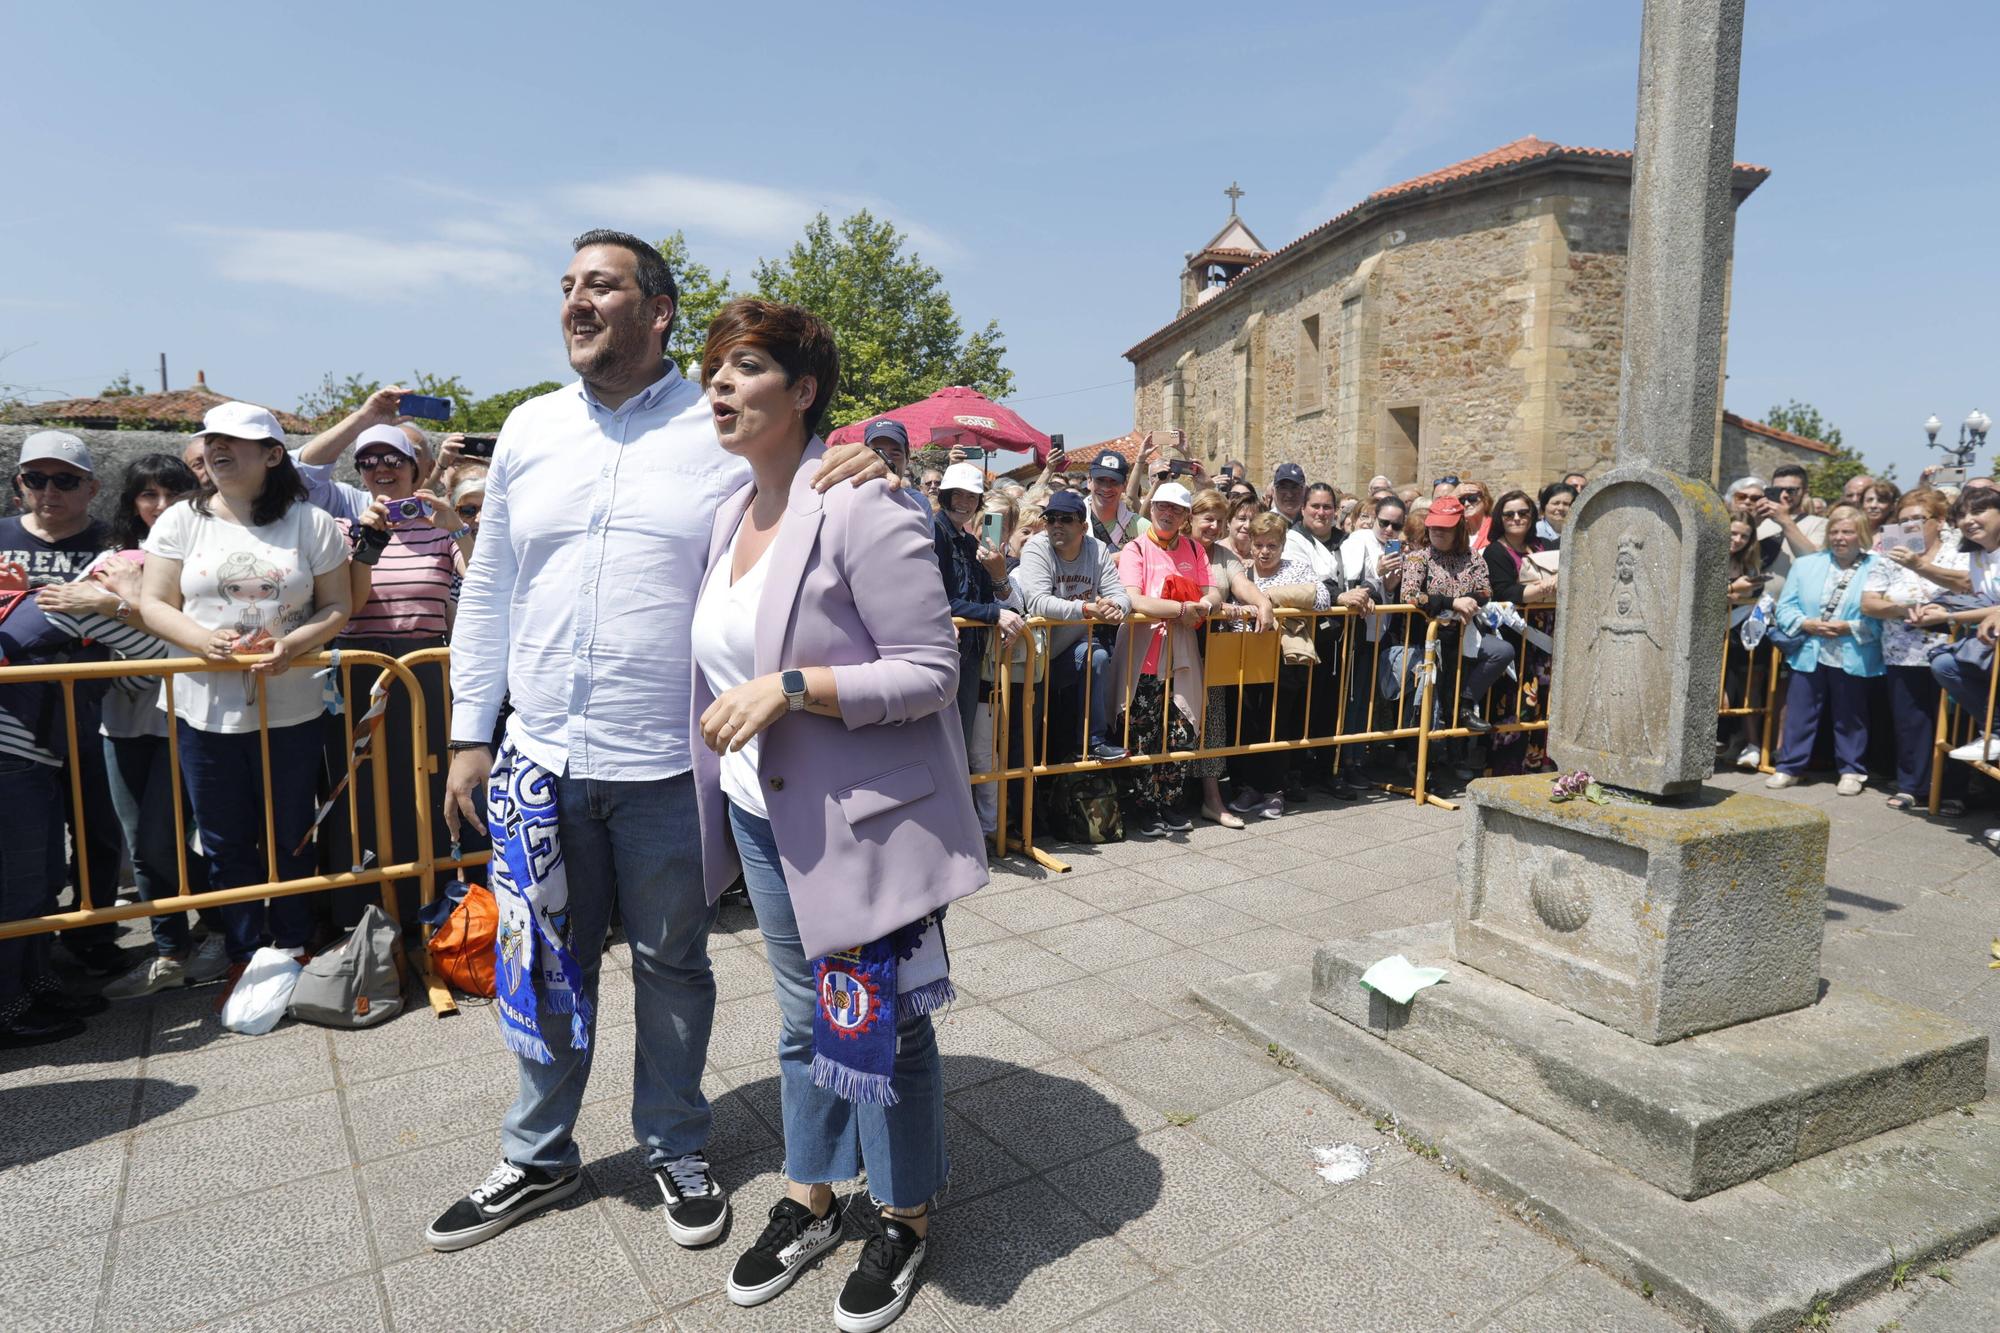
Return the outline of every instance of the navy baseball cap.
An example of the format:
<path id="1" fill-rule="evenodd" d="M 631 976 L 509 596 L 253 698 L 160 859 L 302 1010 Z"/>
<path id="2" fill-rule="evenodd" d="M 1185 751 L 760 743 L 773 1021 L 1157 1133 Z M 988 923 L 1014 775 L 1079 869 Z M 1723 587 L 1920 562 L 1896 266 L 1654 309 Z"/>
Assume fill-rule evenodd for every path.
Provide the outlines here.
<path id="1" fill-rule="evenodd" d="M 897 421 L 886 419 L 879 419 L 869 423 L 864 430 L 864 443 L 872 445 L 878 440 L 889 440 L 907 450 L 909 446 L 909 439 L 905 427 Z"/>
<path id="2" fill-rule="evenodd" d="M 1129 475 L 1129 462 L 1117 451 L 1106 450 L 1097 455 L 1092 461 L 1089 471 L 1090 478 L 1104 477 L 1122 482 L 1127 482 Z"/>
<path id="3" fill-rule="evenodd" d="M 1044 509 L 1045 515 L 1061 514 L 1083 515 L 1087 512 L 1085 503 L 1082 497 L 1072 490 L 1058 490 L 1051 494 Z"/>
<path id="4" fill-rule="evenodd" d="M 1285 463 L 1278 466 L 1274 474 L 1273 483 L 1278 484 L 1289 482 L 1304 485 L 1306 477 L 1302 467 L 1295 463 Z"/>

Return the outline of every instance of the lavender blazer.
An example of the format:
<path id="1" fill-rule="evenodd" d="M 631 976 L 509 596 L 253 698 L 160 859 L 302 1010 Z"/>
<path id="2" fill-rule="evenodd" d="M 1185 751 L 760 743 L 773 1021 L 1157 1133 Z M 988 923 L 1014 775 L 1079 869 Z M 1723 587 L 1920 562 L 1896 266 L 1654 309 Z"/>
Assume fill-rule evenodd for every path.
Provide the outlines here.
<path id="1" fill-rule="evenodd" d="M 810 484 L 825 446 L 815 438 L 806 450 L 782 525 L 772 543 L 754 633 L 756 673 L 832 666 L 842 714 L 838 720 L 801 711 L 784 715 L 761 735 L 759 760 L 764 797 L 808 958 L 867 943 L 987 884 L 985 846 L 967 782 L 967 760 L 955 700 L 960 653 L 933 548 L 928 507 L 878 481 L 856 487 L 842 483 L 821 496 Z M 706 894 L 713 904 L 740 869 L 720 782 L 720 761 L 691 726 Z M 719 508 L 712 532 L 709 567 L 724 559 L 752 495 L 747 485 Z M 691 723 L 696 723 L 716 696 L 697 664 L 694 673 Z"/>

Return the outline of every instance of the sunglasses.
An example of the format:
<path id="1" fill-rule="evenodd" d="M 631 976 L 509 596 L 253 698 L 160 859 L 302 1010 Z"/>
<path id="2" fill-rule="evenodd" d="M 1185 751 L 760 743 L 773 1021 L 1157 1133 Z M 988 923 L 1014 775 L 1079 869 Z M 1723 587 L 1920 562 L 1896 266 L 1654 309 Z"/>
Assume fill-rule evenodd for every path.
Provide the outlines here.
<path id="1" fill-rule="evenodd" d="M 75 491 L 82 485 L 85 478 L 75 473 L 49 474 L 34 470 L 24 470 L 18 474 L 19 480 L 31 490 L 39 491 L 51 485 L 58 491 L 66 493 Z"/>
<path id="2" fill-rule="evenodd" d="M 1766 494 L 1781 496 L 1799 495 L 1805 490 L 1802 486 L 1772 486 Z"/>
<path id="3" fill-rule="evenodd" d="M 1532 518 L 1531 510 L 1515 509 L 1502 512 L 1500 516 L 1504 519 L 1515 519 L 1526 520 Z"/>
<path id="4" fill-rule="evenodd" d="M 1433 487 L 1440 485 L 1449 485 L 1456 486 L 1461 484 L 1461 479 L 1456 475 L 1447 475 L 1435 479 L 1432 484 Z"/>
<path id="5" fill-rule="evenodd" d="M 1051 526 L 1074 524 L 1079 524 L 1083 521 L 1082 516 L 1068 513 L 1045 514 L 1045 524 Z"/>
<path id="6" fill-rule="evenodd" d="M 455 507 L 455 512 L 460 518 L 468 523 L 474 522 L 480 518 L 483 508 L 479 506 L 464 505 Z"/>
<path id="7" fill-rule="evenodd" d="M 386 467 L 397 467 L 407 461 L 402 455 L 392 453 L 390 454 L 372 454 L 365 456 L 357 456 L 355 461 L 358 470 L 373 470 Z"/>
<path id="8" fill-rule="evenodd" d="M 1403 526 L 1404 519 L 1393 519 L 1377 517 L 1374 522 L 1377 527 L 1394 529 Z"/>

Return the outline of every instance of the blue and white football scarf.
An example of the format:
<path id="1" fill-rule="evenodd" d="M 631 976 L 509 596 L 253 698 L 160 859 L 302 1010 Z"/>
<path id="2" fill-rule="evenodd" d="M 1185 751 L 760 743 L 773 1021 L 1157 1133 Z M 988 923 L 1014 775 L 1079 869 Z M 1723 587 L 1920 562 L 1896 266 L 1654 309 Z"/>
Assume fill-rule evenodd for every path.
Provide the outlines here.
<path id="1" fill-rule="evenodd" d="M 568 887 L 559 838 L 556 776 L 521 753 L 510 739 L 502 745 L 489 779 L 487 798 L 488 826 L 494 841 L 490 870 L 491 887 L 498 909 L 495 980 L 503 1042 L 517 1054 L 547 1065 L 554 1059 L 538 1025 L 541 1011 L 571 1015 L 570 1045 L 577 1050 L 588 1049 L 593 1010 L 584 991 L 582 972 L 569 942 Z"/>

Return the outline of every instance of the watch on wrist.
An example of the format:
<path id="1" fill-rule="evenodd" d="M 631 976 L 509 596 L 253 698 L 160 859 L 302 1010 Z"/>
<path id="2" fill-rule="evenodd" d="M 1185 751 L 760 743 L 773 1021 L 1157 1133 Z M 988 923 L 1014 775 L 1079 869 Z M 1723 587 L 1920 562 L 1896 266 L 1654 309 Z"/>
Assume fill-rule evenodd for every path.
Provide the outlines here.
<path id="1" fill-rule="evenodd" d="M 132 613 L 132 607 L 126 599 L 120 597 L 113 612 L 113 616 L 120 621 L 129 621 Z"/>
<path id="2" fill-rule="evenodd" d="M 803 710 L 806 705 L 806 681 L 803 671 L 794 669 L 782 672 L 780 678 L 781 689 L 787 700 L 788 710 L 794 712 Z"/>

